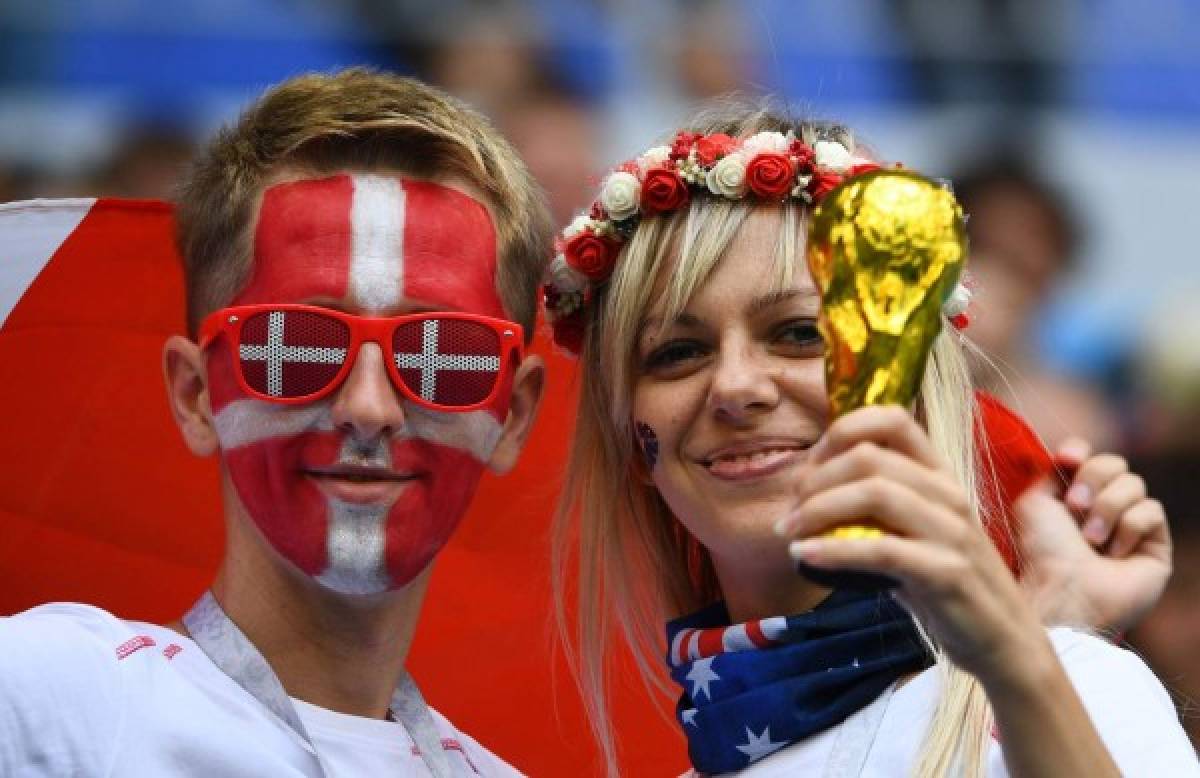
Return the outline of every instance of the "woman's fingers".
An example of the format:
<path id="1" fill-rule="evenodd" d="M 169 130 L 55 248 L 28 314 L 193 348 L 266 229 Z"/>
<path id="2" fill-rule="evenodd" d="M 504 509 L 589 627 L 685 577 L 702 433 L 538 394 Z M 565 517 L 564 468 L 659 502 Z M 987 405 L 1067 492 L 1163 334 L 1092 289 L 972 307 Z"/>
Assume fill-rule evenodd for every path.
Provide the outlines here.
<path id="1" fill-rule="evenodd" d="M 1101 547 L 1108 541 L 1117 527 L 1124 522 L 1123 514 L 1146 496 L 1146 488 L 1144 480 L 1138 475 L 1125 471 L 1116 475 L 1099 489 L 1087 518 L 1083 525 L 1083 535 L 1094 547 Z"/>
<path id="2" fill-rule="evenodd" d="M 1069 437 L 1058 446 L 1054 456 L 1056 464 L 1070 471 L 1074 471 L 1085 462 L 1092 453 L 1092 445 L 1086 440 L 1079 437 Z"/>
<path id="3" fill-rule="evenodd" d="M 862 539 L 808 538 L 790 543 L 789 553 L 796 561 L 822 568 L 878 573 L 886 575 L 935 597 L 947 594 L 972 572 L 965 557 L 946 547 L 895 535 L 885 535 L 880 537 Z"/>
<path id="4" fill-rule="evenodd" d="M 896 450 L 925 465 L 937 469 L 946 469 L 943 459 L 933 447 L 926 433 L 907 410 L 900 406 L 889 405 L 885 406 L 870 406 L 850 412 L 834 421 L 811 450 L 812 463 L 819 464 L 841 454 L 862 442 L 870 441 L 881 447 Z"/>
<path id="5" fill-rule="evenodd" d="M 1128 465 L 1122 457 L 1110 453 L 1091 457 L 1078 467 L 1066 492 L 1065 501 L 1069 508 L 1079 517 L 1084 520 L 1083 531 L 1085 536 L 1093 546 L 1099 546 L 1106 542 L 1112 530 L 1112 525 L 1094 513 L 1096 501 L 1103 489 L 1112 481 L 1128 471 Z"/>
<path id="6" fill-rule="evenodd" d="M 1123 511 L 1114 533 L 1109 552 L 1110 557 L 1119 559 L 1127 557 L 1147 540 L 1168 542 L 1167 522 L 1164 508 L 1158 500 L 1146 498 L 1137 500 L 1129 507 Z"/>
<path id="7" fill-rule="evenodd" d="M 872 441 L 864 441 L 811 469 L 803 478 L 801 489 L 806 500 L 827 491 L 847 484 L 868 482 L 874 479 L 884 479 L 897 482 L 929 500 L 945 506 L 955 513 L 966 517 L 970 511 L 964 492 L 951 477 L 917 462 L 905 455 L 883 447 Z M 775 530 L 782 535 L 792 535 L 799 522 L 800 510 L 779 522 Z"/>
<path id="8" fill-rule="evenodd" d="M 970 527 L 965 515 L 930 499 L 913 488 L 889 476 L 871 475 L 864 478 L 843 483 L 809 495 L 793 513 L 775 527 L 781 535 L 814 536 L 845 524 L 874 524 L 893 534 L 920 537 L 932 537 L 951 545 Z"/>

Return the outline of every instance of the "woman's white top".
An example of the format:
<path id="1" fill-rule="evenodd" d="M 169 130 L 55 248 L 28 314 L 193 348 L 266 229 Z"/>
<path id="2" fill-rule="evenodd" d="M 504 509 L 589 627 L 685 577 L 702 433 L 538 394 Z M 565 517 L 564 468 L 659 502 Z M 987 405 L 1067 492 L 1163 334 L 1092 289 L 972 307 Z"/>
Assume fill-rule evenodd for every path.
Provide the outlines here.
<path id="1" fill-rule="evenodd" d="M 1200 764 L 1165 688 L 1138 656 L 1096 637 L 1068 628 L 1052 628 L 1048 633 L 1063 665 L 1101 737 L 1123 775 L 1153 778 L 1200 776 Z M 865 778 L 907 776 L 912 773 L 938 696 L 940 684 L 938 669 L 932 667 L 886 693 L 836 727 L 772 753 L 736 774 L 745 778 L 770 778 L 801 775 L 834 778 L 859 775 Z M 1008 776 L 1000 743 L 994 733 L 985 771 L 989 778 Z"/>

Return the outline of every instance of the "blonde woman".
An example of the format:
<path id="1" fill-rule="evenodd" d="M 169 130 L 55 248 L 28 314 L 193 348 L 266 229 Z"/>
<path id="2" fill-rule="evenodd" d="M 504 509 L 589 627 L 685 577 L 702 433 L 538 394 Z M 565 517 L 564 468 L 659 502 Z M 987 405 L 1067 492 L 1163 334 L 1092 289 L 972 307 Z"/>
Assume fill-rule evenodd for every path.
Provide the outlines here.
<path id="1" fill-rule="evenodd" d="M 607 177 L 598 203 L 563 232 L 546 290 L 547 309 L 559 343 L 583 357 L 580 401 L 556 543 L 560 616 L 567 610 L 563 571 L 572 559 L 578 564 L 578 623 L 569 633 L 596 730 L 613 774 L 620 737 L 607 725 L 605 651 L 615 634 L 632 645 L 646 679 L 666 687 L 657 664 L 664 652 L 679 701 L 675 713 L 696 772 L 753 775 L 1195 775 L 1200 771 L 1163 688 L 1137 657 L 1087 633 L 1046 628 L 984 531 L 986 479 L 971 438 L 976 403 L 962 357 L 962 336 L 948 322 L 935 342 L 914 408 L 869 407 L 830 421 L 823 375 L 823 345 L 816 326 L 819 300 L 802 258 L 808 208 L 844 179 L 874 167 L 845 130 L 756 111 L 725 110 L 700 121 Z M 1160 510 L 1119 459 L 1076 452 L 1080 463 L 1066 504 L 1044 495 L 1030 509 L 1096 515 L 1128 543 L 1157 545 L 1160 587 L 1170 553 Z M 820 568 L 884 574 L 899 582 L 893 594 L 822 588 L 796 573 L 796 561 Z M 889 532 L 883 539 L 842 541 L 820 538 L 821 531 L 868 516 Z"/>

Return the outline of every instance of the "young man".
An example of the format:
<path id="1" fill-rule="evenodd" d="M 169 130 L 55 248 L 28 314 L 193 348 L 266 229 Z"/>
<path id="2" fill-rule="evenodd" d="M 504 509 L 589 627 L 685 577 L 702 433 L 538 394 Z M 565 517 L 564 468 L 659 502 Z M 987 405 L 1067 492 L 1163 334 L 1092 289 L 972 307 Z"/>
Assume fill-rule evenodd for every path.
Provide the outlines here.
<path id="1" fill-rule="evenodd" d="M 146 774 L 211 776 L 506 775 L 515 772 L 429 708 L 403 669 L 434 559 L 464 514 L 484 469 L 503 473 L 514 465 L 533 421 L 542 391 L 543 365 L 536 356 L 521 357 L 534 323 L 537 286 L 548 252 L 546 211 L 534 184 L 509 146 L 481 118 L 438 91 L 407 79 L 353 69 L 336 75 L 299 77 L 268 92 L 202 153 L 183 189 L 178 218 L 192 338 L 172 337 L 163 350 L 170 406 L 187 445 L 198 456 L 218 455 L 228 543 L 213 586 L 180 622 L 165 627 L 128 622 L 86 605 L 52 604 L 0 621 L 0 775 L 72 775 Z"/>

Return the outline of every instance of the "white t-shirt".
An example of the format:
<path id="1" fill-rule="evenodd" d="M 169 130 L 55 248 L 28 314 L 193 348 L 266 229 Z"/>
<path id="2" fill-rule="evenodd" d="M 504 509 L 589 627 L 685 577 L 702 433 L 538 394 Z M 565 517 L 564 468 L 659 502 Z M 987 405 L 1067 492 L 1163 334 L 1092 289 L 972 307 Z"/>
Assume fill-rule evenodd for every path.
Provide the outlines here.
<path id="1" fill-rule="evenodd" d="M 1124 776 L 1154 778 L 1200 776 L 1200 765 L 1167 694 L 1160 682 L 1136 655 L 1090 635 L 1066 628 L 1049 629 L 1050 638 L 1066 671 L 1107 748 Z M 849 750 L 846 739 L 838 743 L 839 733 L 848 739 L 875 731 L 860 774 L 864 778 L 910 776 L 939 692 L 938 670 L 930 668 L 848 718 L 843 724 L 770 754 L 736 774 L 741 778 L 779 778 L 799 775 L 826 776 L 837 743 L 839 751 Z M 1008 777 L 1000 744 L 994 740 L 987 759 L 986 775 L 992 778 Z M 882 713 L 877 729 L 864 723 Z"/>
<path id="2" fill-rule="evenodd" d="M 0 621 L 0 775 L 15 778 L 51 776 L 195 776 L 231 778 L 317 776 L 310 749 L 303 739 L 212 663 L 194 642 L 167 628 L 144 623 L 123 621 L 100 609 L 85 605 L 60 603 L 42 606 Z M 329 776 L 428 776 L 427 768 L 401 724 L 352 716 L 295 701 L 296 708 Z M 437 712 L 432 710 L 450 765 L 462 776 L 516 776 L 521 774 L 456 729 Z"/>

